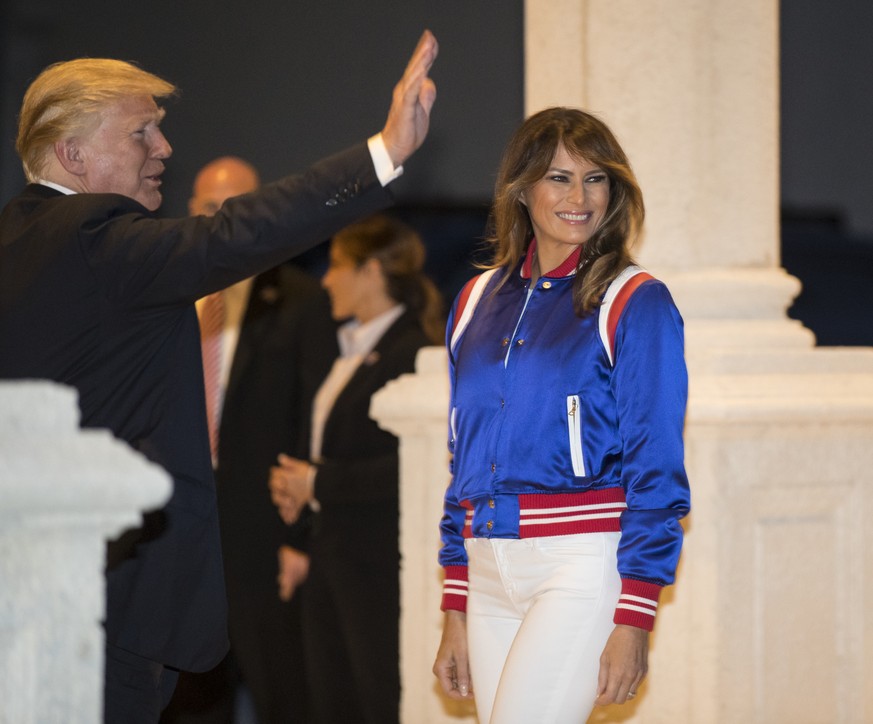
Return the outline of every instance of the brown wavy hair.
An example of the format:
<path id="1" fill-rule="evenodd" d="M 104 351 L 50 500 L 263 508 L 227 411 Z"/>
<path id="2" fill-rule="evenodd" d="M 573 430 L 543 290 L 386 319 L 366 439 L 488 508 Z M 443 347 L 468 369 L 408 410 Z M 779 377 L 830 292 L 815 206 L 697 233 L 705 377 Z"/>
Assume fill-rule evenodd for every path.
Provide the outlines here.
<path id="1" fill-rule="evenodd" d="M 417 316 L 424 332 L 433 344 L 442 344 L 445 336 L 445 324 L 441 295 L 433 283 L 423 272 L 426 253 L 424 245 L 418 233 L 410 226 L 386 214 L 378 214 L 347 226 L 333 237 L 333 242 L 359 267 L 371 259 L 379 260 L 386 282 L 386 291 L 393 300 L 403 304 Z"/>
<path id="2" fill-rule="evenodd" d="M 601 224 L 582 249 L 573 288 L 574 311 L 580 316 L 598 307 L 609 283 L 632 261 L 630 248 L 636 240 L 645 216 L 642 194 L 625 153 L 606 124 L 591 114 L 575 108 L 552 107 L 532 115 L 517 129 L 507 145 L 499 168 L 491 211 L 489 241 L 494 246 L 494 257 L 488 268 L 513 268 L 525 254 L 533 237 L 533 229 L 527 207 L 521 201 L 522 194 L 544 177 L 559 147 L 563 145 L 570 155 L 600 167 L 609 176 L 610 196 L 606 214 Z"/>

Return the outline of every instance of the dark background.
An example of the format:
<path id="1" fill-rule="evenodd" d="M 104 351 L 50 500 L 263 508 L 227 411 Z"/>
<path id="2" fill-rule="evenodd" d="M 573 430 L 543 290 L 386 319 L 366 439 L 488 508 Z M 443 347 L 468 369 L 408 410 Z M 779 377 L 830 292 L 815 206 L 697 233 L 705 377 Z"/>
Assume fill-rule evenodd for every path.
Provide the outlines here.
<path id="1" fill-rule="evenodd" d="M 272 0 L 189 2 L 182 0 L 143 0 L 135 4 L 101 0 L 0 0 L 0 204 L 9 199 L 24 183 L 14 146 L 16 113 L 27 84 L 50 62 L 82 56 L 109 56 L 133 61 L 180 86 L 180 96 L 167 102 L 168 114 L 162 128 L 176 151 L 165 174 L 163 215 L 183 215 L 196 169 L 219 154 L 244 156 L 258 167 L 264 180 L 274 179 L 380 130 L 393 88 L 422 28 L 429 27 L 440 40 L 441 54 L 433 73 L 439 92 L 429 139 L 395 185 L 399 201 L 396 213 L 419 228 L 429 248 L 429 271 L 448 298 L 471 272 L 469 258 L 481 245 L 496 165 L 505 140 L 523 116 L 523 0 L 448 0 L 279 2 Z M 782 138 L 783 264 L 804 283 L 804 290 L 789 313 L 811 327 L 821 344 L 873 344 L 873 122 L 873 95 L 864 86 L 873 68 L 873 4 L 867 0 L 788 0 L 781 3 Z M 303 260 L 317 273 L 321 262 L 318 253 Z"/>
<path id="2" fill-rule="evenodd" d="M 447 205 L 488 203 L 499 152 L 523 113 L 522 0 L 444 0 L 438 3 L 410 0 L 406 2 L 327 0 L 306 3 L 271 0 L 188 2 L 181 0 L 146 0 L 136 3 L 94 0 L 6 0 L 7 17 L 0 18 L 3 77 L 1 202 L 17 191 L 23 178 L 12 145 L 17 110 L 27 85 L 47 63 L 80 56 L 113 57 L 132 61 L 179 86 L 180 96 L 165 103 L 168 113 L 162 128 L 176 151 L 165 175 L 165 202 L 161 212 L 171 216 L 185 214 L 190 186 L 197 168 L 218 155 L 235 154 L 254 162 L 265 180 L 277 178 L 377 132 L 383 125 L 394 85 L 425 26 L 433 30 L 441 43 L 441 55 L 433 73 L 440 93 L 428 142 L 396 186 L 402 202 Z"/>

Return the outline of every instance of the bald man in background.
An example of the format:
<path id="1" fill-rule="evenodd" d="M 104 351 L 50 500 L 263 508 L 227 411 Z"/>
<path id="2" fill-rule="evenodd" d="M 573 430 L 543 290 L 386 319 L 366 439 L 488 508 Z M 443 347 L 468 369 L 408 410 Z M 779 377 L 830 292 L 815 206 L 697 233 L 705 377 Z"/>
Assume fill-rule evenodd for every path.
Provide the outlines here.
<path id="1" fill-rule="evenodd" d="M 291 683 L 305 680 L 298 601 L 291 593 L 305 580 L 309 560 L 300 550 L 305 548 L 306 520 L 289 528 L 282 522 L 270 500 L 266 479 L 279 453 L 292 449 L 298 437 L 295 422 L 309 403 L 302 399 L 299 358 L 306 344 L 324 348 L 333 343 L 335 328 L 327 299 L 316 280 L 289 263 L 233 285 L 222 292 L 226 317 L 221 335 L 222 358 L 218 412 L 218 445 L 214 463 L 227 593 L 231 650 L 225 660 L 209 673 L 182 675 L 173 700 L 161 719 L 162 724 L 233 724 L 235 699 L 240 679 L 250 693 L 259 724 L 299 724 L 307 721 L 305 690 Z M 188 209 L 192 215 L 214 215 L 227 198 L 254 191 L 260 184 L 256 168 L 238 157 L 226 156 L 211 161 L 197 173 Z"/>

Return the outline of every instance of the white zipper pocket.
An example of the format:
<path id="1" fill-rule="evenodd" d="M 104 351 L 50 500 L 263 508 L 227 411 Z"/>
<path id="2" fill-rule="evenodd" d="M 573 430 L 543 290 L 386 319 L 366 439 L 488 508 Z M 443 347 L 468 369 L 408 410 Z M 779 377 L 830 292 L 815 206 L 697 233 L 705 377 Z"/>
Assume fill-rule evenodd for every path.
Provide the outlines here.
<path id="1" fill-rule="evenodd" d="M 450 421 L 451 443 L 453 448 L 457 437 L 456 426 L 456 407 L 452 407 L 450 415 Z"/>
<path id="2" fill-rule="evenodd" d="M 578 395 L 571 395 L 567 397 L 567 408 L 569 441 L 573 470 L 575 476 L 582 477 L 586 476 L 582 447 L 582 435 L 581 412 Z"/>

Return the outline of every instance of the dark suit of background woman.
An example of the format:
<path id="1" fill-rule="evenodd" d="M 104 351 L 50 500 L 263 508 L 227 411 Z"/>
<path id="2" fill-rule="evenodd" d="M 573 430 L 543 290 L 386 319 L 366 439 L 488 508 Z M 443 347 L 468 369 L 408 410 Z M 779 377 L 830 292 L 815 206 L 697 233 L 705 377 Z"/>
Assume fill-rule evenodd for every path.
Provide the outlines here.
<path id="1" fill-rule="evenodd" d="M 399 661 L 399 473 L 398 440 L 369 416 L 372 396 L 388 382 L 414 370 L 419 348 L 436 342 L 442 333 L 438 293 L 421 273 L 425 250 L 417 234 L 406 225 L 382 215 L 346 228 L 332 239 L 329 268 L 322 281 L 330 296 L 334 319 L 352 318 L 341 327 L 332 350 L 335 359 L 328 375 L 310 379 L 315 384 L 311 434 L 301 458 L 284 457 L 270 481 L 284 515 L 293 518 L 293 506 L 306 502 L 315 508 L 309 542 L 310 563 L 309 577 L 301 592 L 308 691 L 313 710 L 313 721 L 322 724 L 390 724 L 398 721 L 400 690 Z"/>

